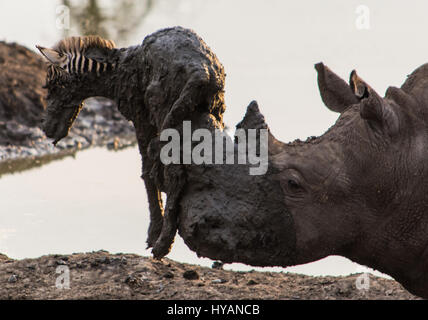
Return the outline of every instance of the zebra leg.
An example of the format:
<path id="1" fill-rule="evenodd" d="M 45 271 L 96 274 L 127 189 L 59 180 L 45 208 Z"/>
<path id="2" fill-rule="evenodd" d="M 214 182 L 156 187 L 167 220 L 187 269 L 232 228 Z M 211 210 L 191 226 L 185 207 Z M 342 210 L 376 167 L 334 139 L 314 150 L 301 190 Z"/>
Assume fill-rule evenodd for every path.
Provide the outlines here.
<path id="1" fill-rule="evenodd" d="M 166 205 L 161 233 L 154 246 L 152 251 L 153 255 L 156 259 L 160 259 L 167 255 L 170 251 L 177 231 L 179 210 L 179 201 L 182 191 L 185 186 L 185 169 L 178 165 L 170 165 L 165 168 L 165 180 L 168 181 L 168 187 Z"/>
<path id="2" fill-rule="evenodd" d="M 150 223 L 148 231 L 147 244 L 147 248 L 152 248 L 156 242 L 161 232 L 163 223 L 163 212 L 164 214 L 162 199 L 161 194 L 152 178 L 148 175 L 150 174 L 143 173 L 143 178 L 145 185 L 149 204 L 150 218 Z"/>
<path id="3" fill-rule="evenodd" d="M 160 132 L 165 129 L 174 128 L 181 128 L 183 120 L 192 118 L 192 114 L 197 107 L 205 103 L 208 109 L 217 91 L 218 93 L 218 88 L 215 83 L 210 82 L 210 73 L 204 68 L 199 68 L 194 70 L 189 79 L 184 86 L 179 98 L 175 101 L 164 121 Z M 186 184 L 185 168 L 180 165 L 169 165 L 164 168 L 164 185 L 167 191 L 167 198 L 161 233 L 152 250 L 154 257 L 159 259 L 168 254 L 174 241 L 178 226 L 179 202 L 182 191 Z"/>
<path id="4" fill-rule="evenodd" d="M 163 221 L 163 205 L 159 186 L 157 184 L 155 179 L 151 176 L 151 172 L 154 166 L 155 161 L 154 161 L 149 153 L 148 147 L 151 140 L 156 139 L 156 132 L 155 128 L 145 121 L 134 122 L 135 128 L 142 161 L 142 178 L 145 184 L 146 192 L 149 205 L 150 217 L 150 223 L 148 231 L 147 244 L 148 248 L 153 247 L 161 232 Z M 148 118 L 147 114 L 142 114 L 140 118 L 144 119 Z"/>
<path id="5" fill-rule="evenodd" d="M 163 123 L 161 130 L 181 126 L 184 119 L 190 119 L 192 116 L 192 112 L 203 102 L 202 99 L 207 97 L 210 90 L 210 81 L 209 74 L 203 69 L 193 72 L 180 94 L 180 96 L 174 103 L 167 115 Z M 209 100 L 205 102 L 209 105 Z"/>

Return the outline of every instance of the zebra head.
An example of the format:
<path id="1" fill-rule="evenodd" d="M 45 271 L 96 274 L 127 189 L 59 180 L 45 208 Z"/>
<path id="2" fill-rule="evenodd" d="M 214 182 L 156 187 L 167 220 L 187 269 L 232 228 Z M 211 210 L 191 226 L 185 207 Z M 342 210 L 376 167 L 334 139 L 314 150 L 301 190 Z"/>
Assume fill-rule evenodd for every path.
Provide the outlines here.
<path id="1" fill-rule="evenodd" d="M 46 88 L 48 89 L 47 106 L 47 115 L 43 125 L 43 129 L 48 137 L 54 139 L 55 144 L 67 136 L 83 105 L 84 100 L 90 97 L 101 95 L 100 92 L 94 89 L 96 83 L 101 85 L 106 75 L 110 74 L 116 67 L 118 50 L 112 41 L 103 39 L 97 36 L 87 36 L 85 37 L 71 37 L 60 41 L 52 48 L 48 48 L 36 46 L 47 62 L 47 77 Z"/>

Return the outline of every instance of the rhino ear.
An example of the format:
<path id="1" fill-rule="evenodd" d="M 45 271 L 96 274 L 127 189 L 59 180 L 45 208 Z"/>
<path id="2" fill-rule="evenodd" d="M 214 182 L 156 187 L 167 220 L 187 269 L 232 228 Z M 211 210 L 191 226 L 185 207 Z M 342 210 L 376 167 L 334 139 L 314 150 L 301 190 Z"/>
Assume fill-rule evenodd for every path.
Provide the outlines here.
<path id="1" fill-rule="evenodd" d="M 384 132 L 391 136 L 392 136 L 398 133 L 399 125 L 398 116 L 396 112 L 388 101 L 382 98 L 363 80 L 358 76 L 355 70 L 351 74 L 350 81 L 350 85 L 356 97 L 361 101 L 360 108 L 360 114 L 362 118 L 366 120 L 370 127 L 374 130 L 380 132 Z"/>
<path id="2" fill-rule="evenodd" d="M 359 102 L 357 98 L 353 93 L 350 87 L 346 82 L 333 72 L 326 66 L 322 63 L 319 63 L 314 66 L 318 73 L 318 83 L 321 97 L 326 106 L 332 111 L 341 113 L 350 106 Z"/>
<path id="3" fill-rule="evenodd" d="M 357 98 L 358 100 L 362 100 L 369 97 L 369 92 L 370 91 L 374 92 L 374 90 L 363 80 L 359 77 L 355 69 L 351 72 L 350 79 L 350 86 L 352 91 Z"/>

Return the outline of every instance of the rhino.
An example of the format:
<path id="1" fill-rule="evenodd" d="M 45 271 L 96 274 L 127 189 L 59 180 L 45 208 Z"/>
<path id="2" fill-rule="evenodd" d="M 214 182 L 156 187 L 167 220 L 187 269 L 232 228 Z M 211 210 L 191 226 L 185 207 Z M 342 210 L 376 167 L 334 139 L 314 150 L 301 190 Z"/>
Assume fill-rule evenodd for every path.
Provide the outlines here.
<path id="1" fill-rule="evenodd" d="M 315 67 L 318 73 L 318 82 L 322 100 L 329 109 L 340 114 L 336 123 L 322 136 L 303 143 L 284 145 L 281 152 L 272 157 L 272 165 L 278 168 L 285 202 L 293 218 L 296 237 L 296 263 L 300 264 L 317 260 L 332 254 L 344 256 L 360 264 L 369 266 L 390 275 L 411 292 L 428 298 L 428 199 L 426 194 L 428 190 L 428 168 L 426 161 L 428 154 L 428 64 L 422 66 L 410 75 L 401 88 L 388 87 L 384 99 L 353 71 L 348 84 L 321 62 Z"/>
<path id="2" fill-rule="evenodd" d="M 116 101 L 121 112 L 134 123 L 143 163 L 143 175 L 149 198 L 151 223 L 148 242 L 156 258 L 161 258 L 169 252 L 177 230 L 187 245 L 199 255 L 224 262 L 240 262 L 256 266 L 289 266 L 307 263 L 332 255 L 339 255 L 392 276 L 413 294 L 428 298 L 428 202 L 426 194 L 428 187 L 428 65 L 423 65 L 411 74 L 401 88 L 390 87 L 383 98 L 353 70 L 347 83 L 322 63 L 315 65 L 322 100 L 329 109 L 340 114 L 336 123 L 322 136 L 286 143 L 277 140 L 270 130 L 256 102 L 251 103 L 243 120 L 237 127 L 241 129 L 268 130 L 269 169 L 264 176 L 248 176 L 248 165 L 163 165 L 159 160 L 160 147 L 159 134 L 165 127 L 182 129 L 181 120 L 192 120 L 192 128 L 223 129 L 225 71 L 217 57 L 194 31 L 178 27 L 163 30 L 148 36 L 140 46 L 118 49 L 110 42 L 99 38 L 66 40 L 52 49 L 38 47 L 48 62 L 48 107 L 44 130 L 56 143 L 67 135 L 86 98 L 93 96 L 104 96 Z M 167 192 L 167 202 L 164 210 L 160 192 Z"/>

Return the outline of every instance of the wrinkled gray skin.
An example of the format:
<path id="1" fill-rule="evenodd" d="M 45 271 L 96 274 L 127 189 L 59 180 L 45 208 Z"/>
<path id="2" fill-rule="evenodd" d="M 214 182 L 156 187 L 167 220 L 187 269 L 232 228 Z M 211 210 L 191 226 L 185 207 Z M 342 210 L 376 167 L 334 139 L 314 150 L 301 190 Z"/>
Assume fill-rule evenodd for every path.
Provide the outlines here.
<path id="1" fill-rule="evenodd" d="M 116 100 L 121 112 L 134 123 L 143 160 L 143 176 L 149 197 L 151 220 L 148 244 L 154 247 L 153 254 L 160 258 L 167 254 L 177 229 L 189 247 L 199 255 L 228 262 L 240 262 L 258 266 L 289 266 L 315 261 L 330 255 L 339 255 L 389 274 L 415 294 L 428 298 L 428 217 L 427 213 L 428 167 L 425 163 L 428 156 L 428 65 L 422 66 L 412 74 L 401 88 L 389 88 L 383 99 L 353 71 L 349 85 L 321 63 L 316 65 L 321 96 L 328 108 L 341 114 L 337 123 L 321 137 L 285 144 L 269 136 L 269 170 L 265 176 L 248 176 L 248 166 L 211 166 L 181 165 L 164 167 L 159 161 L 159 143 L 156 137 L 163 128 L 174 127 L 180 129 L 180 121 L 192 120 L 192 128 L 223 128 L 222 115 L 224 111 L 224 70 L 215 56 L 193 32 L 179 28 L 162 30 L 148 37 L 141 46 L 117 50 L 107 58 L 120 66 L 118 71 L 101 77 L 65 78 L 49 84 L 48 113 L 44 131 L 57 142 L 66 135 L 81 102 L 90 96 L 103 96 Z M 239 127 L 246 129 L 269 129 L 254 101 Z M 159 191 L 167 192 L 168 198 L 164 214 Z M 75 105 L 72 111 L 62 108 Z"/>
<path id="2" fill-rule="evenodd" d="M 427 129 L 428 113 L 428 65 L 424 65 L 413 73 L 401 88 L 390 87 L 383 99 L 354 72 L 351 75 L 350 86 L 321 63 L 316 67 L 321 95 L 325 103 L 330 109 L 341 113 L 337 123 L 321 137 L 307 141 L 283 146 L 283 150 L 271 158 L 273 165 L 281 171 L 279 176 L 284 194 L 284 200 L 293 217 L 296 235 L 296 263 L 310 262 L 332 254 L 345 256 L 357 262 L 379 270 L 392 276 L 412 292 L 428 298 L 428 213 L 428 199 L 426 195 L 428 188 L 428 133 Z"/>

